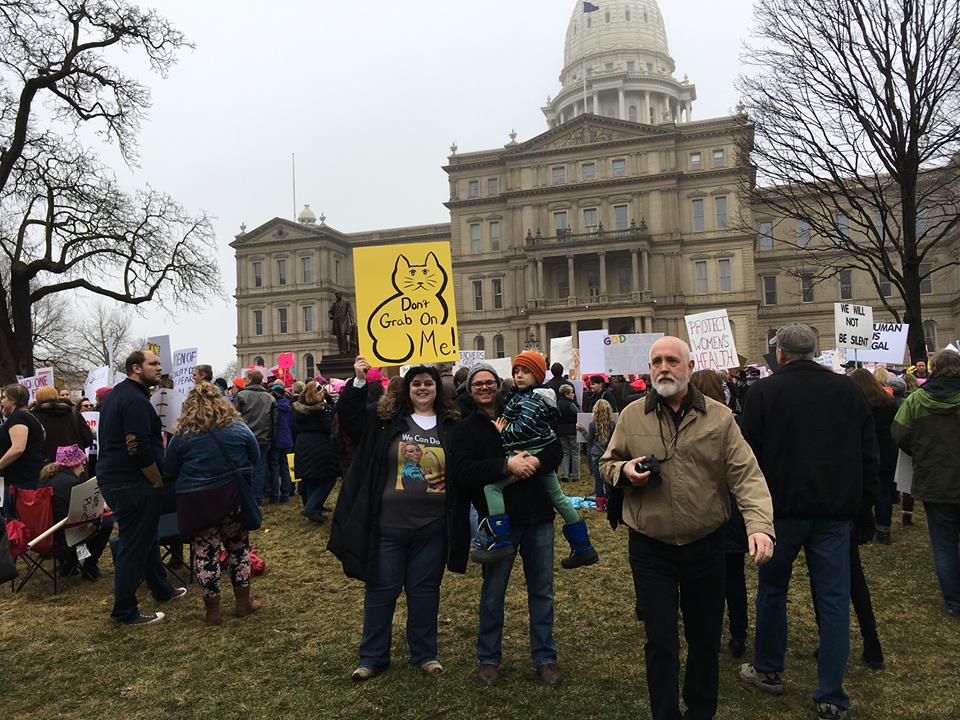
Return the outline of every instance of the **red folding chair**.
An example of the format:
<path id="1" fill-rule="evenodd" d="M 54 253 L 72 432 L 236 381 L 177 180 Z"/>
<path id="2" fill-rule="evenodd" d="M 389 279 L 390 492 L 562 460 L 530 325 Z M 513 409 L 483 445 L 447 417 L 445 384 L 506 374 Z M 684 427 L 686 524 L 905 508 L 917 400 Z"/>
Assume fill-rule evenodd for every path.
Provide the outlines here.
<path id="1" fill-rule="evenodd" d="M 53 486 L 46 486 L 38 489 L 10 488 L 10 496 L 20 521 L 24 524 L 27 544 L 42 534 L 53 525 Z M 53 594 L 58 594 L 61 588 L 62 578 L 59 571 L 60 561 L 68 549 L 56 543 L 53 532 L 31 548 L 23 546 L 21 555 L 26 565 L 25 571 L 14 587 L 14 592 L 19 592 L 31 578 L 39 572 L 51 580 L 53 587 Z M 48 570 L 45 565 L 48 561 L 52 563 L 52 569 Z"/>

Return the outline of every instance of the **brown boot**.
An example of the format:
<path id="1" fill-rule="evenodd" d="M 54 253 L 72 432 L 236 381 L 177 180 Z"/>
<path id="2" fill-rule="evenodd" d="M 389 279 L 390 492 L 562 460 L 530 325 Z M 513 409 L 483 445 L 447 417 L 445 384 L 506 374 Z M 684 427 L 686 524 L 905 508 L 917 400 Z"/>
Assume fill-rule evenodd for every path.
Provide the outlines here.
<path id="1" fill-rule="evenodd" d="M 260 609 L 261 605 L 260 601 L 251 598 L 251 589 L 249 585 L 244 587 L 234 587 L 234 592 L 236 600 L 236 609 L 235 613 L 237 617 L 243 617 L 250 614 L 256 610 Z"/>
<path id="2" fill-rule="evenodd" d="M 220 595 L 209 597 L 204 596 L 203 600 L 206 612 L 205 619 L 206 624 L 213 626 L 220 625 L 222 621 L 222 617 L 220 609 Z"/>

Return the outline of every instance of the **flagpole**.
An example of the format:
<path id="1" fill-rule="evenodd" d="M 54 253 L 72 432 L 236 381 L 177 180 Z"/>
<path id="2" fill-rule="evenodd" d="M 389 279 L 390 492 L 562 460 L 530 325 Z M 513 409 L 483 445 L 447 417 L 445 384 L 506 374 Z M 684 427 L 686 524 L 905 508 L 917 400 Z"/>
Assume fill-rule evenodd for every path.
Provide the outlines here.
<path id="1" fill-rule="evenodd" d="M 585 35 L 584 18 L 587 14 L 583 11 L 581 14 L 581 30 L 580 34 L 581 44 L 581 69 L 583 81 L 583 115 L 587 114 L 587 82 L 585 64 L 585 48 L 586 42 Z"/>

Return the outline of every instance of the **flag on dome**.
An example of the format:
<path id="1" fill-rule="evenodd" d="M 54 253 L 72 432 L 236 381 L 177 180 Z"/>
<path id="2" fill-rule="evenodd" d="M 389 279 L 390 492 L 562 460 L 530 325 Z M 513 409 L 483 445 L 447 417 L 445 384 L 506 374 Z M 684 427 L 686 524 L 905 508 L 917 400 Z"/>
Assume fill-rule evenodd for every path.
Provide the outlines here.
<path id="1" fill-rule="evenodd" d="M 583 4 L 583 12 L 586 13 L 594 12 L 599 10 L 599 6 L 596 5 L 590 2 L 584 1 Z"/>

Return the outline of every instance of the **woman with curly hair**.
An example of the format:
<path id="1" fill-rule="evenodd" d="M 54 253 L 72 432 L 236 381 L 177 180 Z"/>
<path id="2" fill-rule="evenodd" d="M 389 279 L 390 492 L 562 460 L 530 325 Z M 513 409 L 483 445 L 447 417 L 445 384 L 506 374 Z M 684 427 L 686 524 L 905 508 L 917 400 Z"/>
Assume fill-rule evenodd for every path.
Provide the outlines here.
<path id="1" fill-rule="evenodd" d="M 236 600 L 236 616 L 246 616 L 261 606 L 250 594 L 251 565 L 248 531 L 242 524 L 240 513 L 241 492 L 240 481 L 248 484 L 247 492 L 252 492 L 253 470 L 259 461 L 260 449 L 255 436 L 243 422 L 239 413 L 211 382 L 201 382 L 193 387 L 184 401 L 180 417 L 173 430 L 173 437 L 166 451 L 165 468 L 167 475 L 176 481 L 177 516 L 181 534 L 191 538 L 195 571 L 206 611 L 205 622 L 210 625 L 220 625 L 220 547 L 226 548 L 226 559 Z"/>

